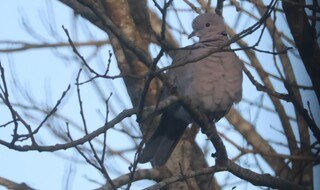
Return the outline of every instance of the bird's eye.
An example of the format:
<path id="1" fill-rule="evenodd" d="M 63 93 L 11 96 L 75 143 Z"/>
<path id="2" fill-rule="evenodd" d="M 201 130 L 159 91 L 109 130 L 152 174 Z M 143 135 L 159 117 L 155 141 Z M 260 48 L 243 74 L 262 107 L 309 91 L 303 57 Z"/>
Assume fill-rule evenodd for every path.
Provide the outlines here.
<path id="1" fill-rule="evenodd" d="M 206 23 L 206 25 L 204 26 L 209 27 L 210 25 L 210 23 Z"/>

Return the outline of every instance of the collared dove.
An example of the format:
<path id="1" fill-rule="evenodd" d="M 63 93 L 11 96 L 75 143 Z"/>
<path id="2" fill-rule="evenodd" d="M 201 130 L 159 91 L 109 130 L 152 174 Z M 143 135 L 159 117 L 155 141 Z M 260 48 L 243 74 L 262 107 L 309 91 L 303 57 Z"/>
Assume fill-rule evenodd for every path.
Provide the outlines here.
<path id="1" fill-rule="evenodd" d="M 187 97 L 190 101 L 192 106 L 196 108 L 203 113 L 207 114 L 209 118 L 216 122 L 226 114 L 234 103 L 238 103 L 241 99 L 242 95 L 242 65 L 236 54 L 228 47 L 224 47 L 224 50 L 215 52 L 210 54 L 213 50 L 217 49 L 226 44 L 228 40 L 224 23 L 222 18 L 216 14 L 202 14 L 196 17 L 192 23 L 193 31 L 188 38 L 195 36 L 199 37 L 199 42 L 172 52 L 173 58 L 173 65 L 182 65 L 171 69 L 167 73 L 168 79 L 180 96 Z M 166 109 L 163 113 L 158 127 L 152 136 L 147 142 L 139 157 L 139 162 L 142 163 L 153 161 L 155 165 L 161 166 L 167 161 L 175 147 L 179 141 L 188 124 L 192 123 L 192 118 L 184 109 L 181 105 L 174 105 Z M 166 92 L 164 96 L 168 96 L 170 89 L 165 89 Z"/>

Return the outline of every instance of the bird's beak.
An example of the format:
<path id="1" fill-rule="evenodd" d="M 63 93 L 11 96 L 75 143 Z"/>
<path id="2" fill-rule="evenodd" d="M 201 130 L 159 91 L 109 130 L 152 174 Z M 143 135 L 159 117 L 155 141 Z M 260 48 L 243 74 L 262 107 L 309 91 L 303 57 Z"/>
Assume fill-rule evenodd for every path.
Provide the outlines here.
<path id="1" fill-rule="evenodd" d="M 195 29 L 189 36 L 188 34 L 188 39 L 192 38 L 192 37 L 196 36 L 197 32 Z"/>

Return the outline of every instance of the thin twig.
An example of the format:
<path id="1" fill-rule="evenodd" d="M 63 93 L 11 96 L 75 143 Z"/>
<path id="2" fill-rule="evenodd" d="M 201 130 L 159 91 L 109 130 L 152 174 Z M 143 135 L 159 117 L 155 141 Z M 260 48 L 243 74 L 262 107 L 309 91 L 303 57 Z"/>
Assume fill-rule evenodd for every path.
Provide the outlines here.
<path id="1" fill-rule="evenodd" d="M 33 134 L 36 134 L 48 119 L 57 112 L 58 108 L 58 107 L 61 103 L 64 98 L 69 90 L 70 90 L 71 86 L 70 83 L 67 88 L 62 94 L 60 98 L 60 100 L 59 98 L 56 104 L 52 109 L 45 117 L 41 123 L 39 125 L 33 132 Z"/>
<path id="2" fill-rule="evenodd" d="M 271 95 L 284 100 L 288 102 L 290 102 L 292 101 L 291 96 L 288 95 L 290 94 L 285 94 L 274 91 L 261 84 L 257 81 L 255 80 L 253 76 L 247 68 L 243 65 L 243 70 L 248 77 L 252 83 L 256 88 L 258 91 L 262 91 L 267 93 Z"/>

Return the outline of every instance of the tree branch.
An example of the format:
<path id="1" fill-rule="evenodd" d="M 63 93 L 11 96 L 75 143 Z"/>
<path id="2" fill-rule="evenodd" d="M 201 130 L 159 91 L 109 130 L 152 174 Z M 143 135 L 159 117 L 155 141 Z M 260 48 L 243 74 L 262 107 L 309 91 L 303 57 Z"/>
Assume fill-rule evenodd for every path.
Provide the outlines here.
<path id="1" fill-rule="evenodd" d="M 319 76 L 320 70 L 320 51 L 319 46 L 316 40 L 316 33 L 315 28 L 312 28 L 309 22 L 305 11 L 302 7 L 305 5 L 305 1 L 299 0 L 294 0 L 290 1 L 286 0 L 282 2 L 282 6 L 285 13 L 290 30 L 302 60 L 311 80 L 317 96 L 318 104 L 320 100 L 320 74 Z"/>

